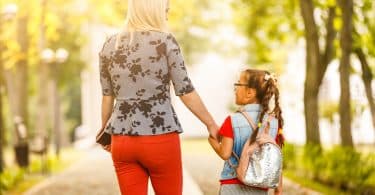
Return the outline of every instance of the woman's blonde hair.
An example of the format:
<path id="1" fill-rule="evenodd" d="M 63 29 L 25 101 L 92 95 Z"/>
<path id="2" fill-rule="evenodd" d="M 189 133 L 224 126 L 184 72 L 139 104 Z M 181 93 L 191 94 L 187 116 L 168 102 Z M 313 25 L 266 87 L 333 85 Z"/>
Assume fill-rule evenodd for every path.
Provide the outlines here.
<path id="1" fill-rule="evenodd" d="M 137 31 L 147 31 L 151 30 L 163 32 L 168 32 L 167 23 L 167 12 L 169 0 L 128 0 L 128 9 L 124 27 L 118 35 L 116 43 L 116 49 L 122 34 L 129 32 L 130 34 L 130 44 L 133 38 L 133 33 Z"/>

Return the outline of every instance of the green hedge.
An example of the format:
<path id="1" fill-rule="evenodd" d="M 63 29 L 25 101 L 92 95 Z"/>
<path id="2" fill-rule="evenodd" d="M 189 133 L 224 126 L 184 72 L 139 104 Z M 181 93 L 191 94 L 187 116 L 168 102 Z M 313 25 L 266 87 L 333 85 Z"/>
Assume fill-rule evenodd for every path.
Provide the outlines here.
<path id="1" fill-rule="evenodd" d="M 283 150 L 284 156 L 284 168 L 295 173 L 298 177 L 310 179 L 342 191 L 352 194 L 375 194 L 375 154 L 363 154 L 351 148 L 346 148 L 338 146 L 325 150 L 319 147 L 308 145 L 299 147 L 294 145 L 286 144 Z"/>

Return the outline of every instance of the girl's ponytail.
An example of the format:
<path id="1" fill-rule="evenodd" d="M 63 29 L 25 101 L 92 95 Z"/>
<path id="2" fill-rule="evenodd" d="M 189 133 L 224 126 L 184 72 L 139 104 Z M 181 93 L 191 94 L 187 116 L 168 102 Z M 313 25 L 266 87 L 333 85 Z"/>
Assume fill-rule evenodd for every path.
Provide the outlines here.
<path id="1" fill-rule="evenodd" d="M 262 109 L 258 119 L 259 123 L 260 124 L 264 117 L 266 113 L 273 113 L 278 120 L 278 129 L 276 137 L 276 141 L 279 146 L 283 148 L 284 142 L 284 137 L 282 133 L 282 129 L 284 122 L 282 115 L 282 111 L 280 106 L 279 97 L 279 91 L 277 85 L 277 81 L 275 77 L 267 71 L 263 71 L 247 69 L 246 71 L 249 75 L 248 83 L 249 87 L 256 89 L 257 94 L 257 98 L 260 102 Z M 259 131 L 260 126 L 261 125 L 257 125 L 257 127 L 254 131 L 251 137 L 250 142 L 251 143 L 255 142 L 257 135 Z M 272 111 L 269 111 L 269 104 L 272 98 L 274 96 L 274 107 Z"/>

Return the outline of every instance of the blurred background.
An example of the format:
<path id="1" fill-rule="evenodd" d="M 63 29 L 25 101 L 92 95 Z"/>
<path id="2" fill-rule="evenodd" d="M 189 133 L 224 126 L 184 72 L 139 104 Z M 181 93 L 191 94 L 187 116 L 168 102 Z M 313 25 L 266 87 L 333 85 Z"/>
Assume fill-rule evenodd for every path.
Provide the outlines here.
<path id="1" fill-rule="evenodd" d="M 256 68 L 269 70 L 277 75 L 285 124 L 283 130 L 286 140 L 284 148 L 284 162 L 285 194 L 375 194 L 375 86 L 373 76 L 375 72 L 375 2 L 371 0 L 272 0 L 265 1 L 249 0 L 170 0 L 169 26 L 182 48 L 189 74 L 195 87 L 219 125 L 237 107 L 234 103 L 233 85 L 238 79 L 240 71 L 246 68 Z M 101 125 L 101 90 L 99 80 L 98 53 L 107 37 L 119 31 L 126 16 L 127 0 L 0 0 L 0 194 L 119 194 L 110 155 L 101 150 L 95 143 L 95 136 Z M 184 106 L 178 98 L 174 97 L 173 102 L 184 129 L 182 147 L 185 176 L 185 194 L 217 194 L 219 187 L 219 177 L 223 162 L 208 145 L 206 129 Z"/>

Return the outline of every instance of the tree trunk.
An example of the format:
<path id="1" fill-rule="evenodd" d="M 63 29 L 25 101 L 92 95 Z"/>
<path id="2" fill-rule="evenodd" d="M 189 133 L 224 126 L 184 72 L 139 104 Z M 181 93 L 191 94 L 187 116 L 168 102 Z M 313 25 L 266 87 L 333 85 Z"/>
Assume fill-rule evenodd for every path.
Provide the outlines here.
<path id="1" fill-rule="evenodd" d="M 306 144 L 320 145 L 319 117 L 318 110 L 318 103 L 319 81 L 318 83 L 319 66 L 321 63 L 318 39 L 318 33 L 313 14 L 314 8 L 312 0 L 300 0 L 301 12 L 303 19 L 305 27 L 306 51 L 306 76 L 304 92 L 304 108 L 306 128 Z"/>
<path id="2" fill-rule="evenodd" d="M 25 36 L 29 33 L 27 32 L 28 18 L 26 14 L 25 16 L 21 17 L 18 22 L 18 42 L 20 45 L 22 57 L 20 61 L 18 62 L 17 67 L 17 74 L 20 76 L 17 76 L 18 80 L 19 98 L 18 100 L 20 104 L 19 113 L 23 120 L 25 126 L 29 128 L 28 113 L 28 62 L 27 58 L 28 46 L 28 36 Z"/>
<path id="3" fill-rule="evenodd" d="M 321 85 L 326 71 L 329 64 L 334 56 L 334 41 L 336 37 L 336 31 L 334 28 L 333 24 L 335 16 L 336 16 L 335 11 L 335 7 L 330 7 L 328 13 L 329 11 L 329 13 L 326 24 L 326 31 L 327 31 L 325 40 L 326 40 L 325 48 L 324 52 L 321 56 L 322 62 L 320 65 L 321 66 L 319 69 L 318 80 L 319 86 Z"/>
<path id="4" fill-rule="evenodd" d="M 0 173 L 2 173 L 4 169 L 3 151 L 3 144 L 5 132 L 4 127 L 5 127 L 4 123 L 3 112 L 3 103 L 2 99 L 3 95 L 3 88 L 1 84 L 0 85 Z M 1 75 L 1 70 L 0 73 Z M 0 65 L 1 67 L 1 63 Z"/>
<path id="5" fill-rule="evenodd" d="M 3 98 L 2 100 L 5 90 L 4 82 L 3 77 L 4 79 L 3 72 L 4 74 L 3 69 L 2 53 L 3 49 L 1 45 L 0 46 L 0 173 L 2 173 L 5 167 L 4 168 L 3 149 L 5 130 L 5 122 L 3 116 Z M 1 33 L 1 29 L 0 30 Z M 1 25 L 0 27 L 1 28 Z"/>
<path id="6" fill-rule="evenodd" d="M 20 46 L 21 50 L 21 59 L 17 63 L 14 69 L 3 70 L 3 74 L 7 88 L 8 95 L 11 111 L 11 116 L 12 122 L 16 116 L 20 116 L 22 119 L 24 124 L 28 127 L 27 122 L 28 124 L 28 93 L 27 95 L 28 71 L 27 57 L 28 47 L 27 24 L 28 22 L 27 15 L 22 15 L 18 20 L 17 25 L 18 23 L 17 30 L 17 41 Z"/>
<path id="7" fill-rule="evenodd" d="M 16 92 L 20 91 L 18 90 L 15 77 L 14 72 L 16 72 L 11 69 L 5 69 L 3 70 L 6 88 L 10 110 L 10 117 L 12 122 L 15 116 L 19 115 L 19 101 L 17 101 L 19 94 Z"/>
<path id="8" fill-rule="evenodd" d="M 47 89 L 48 73 L 48 69 L 47 64 L 41 61 L 40 60 L 39 82 L 39 93 L 38 100 L 37 105 L 38 103 L 38 109 L 36 127 L 36 134 L 38 134 L 38 136 L 46 136 L 48 135 L 47 130 L 47 124 L 48 118 L 47 120 L 48 114 L 47 116 L 48 110 L 48 93 Z M 45 47 L 45 33 L 46 29 L 45 24 L 45 18 L 46 12 L 47 0 L 42 0 L 41 3 L 41 17 L 40 32 L 39 53 L 41 53 Z"/>
<path id="9" fill-rule="evenodd" d="M 339 70 L 340 74 L 340 85 L 341 91 L 339 112 L 340 118 L 340 129 L 341 141 L 342 146 L 346 146 L 353 147 L 353 143 L 351 131 L 351 122 L 350 89 L 350 56 L 352 49 L 352 24 L 353 4 L 352 0 L 339 0 L 342 11 L 342 17 L 343 25 L 341 30 L 340 45 L 342 53 Z"/>
<path id="10" fill-rule="evenodd" d="M 372 83 L 373 76 L 370 68 L 365 55 L 362 49 L 360 48 L 356 48 L 354 51 L 356 54 L 361 64 L 362 72 L 362 79 L 364 83 L 366 95 L 368 100 L 372 117 L 373 130 L 374 129 L 375 131 L 375 105 L 373 95 L 373 89 L 371 85 Z"/>

